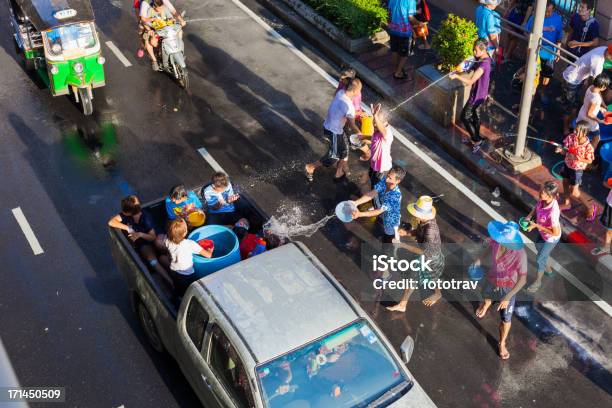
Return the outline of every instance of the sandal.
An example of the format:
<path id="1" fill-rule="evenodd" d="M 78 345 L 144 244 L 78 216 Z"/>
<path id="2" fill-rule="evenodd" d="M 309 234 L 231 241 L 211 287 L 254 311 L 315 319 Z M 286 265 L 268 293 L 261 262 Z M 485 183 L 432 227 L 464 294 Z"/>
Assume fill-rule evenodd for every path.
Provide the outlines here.
<path id="1" fill-rule="evenodd" d="M 478 143 L 480 144 L 474 144 L 472 148 L 472 153 L 475 154 L 479 153 L 479 152 L 481 149 L 482 143 Z"/>
<path id="2" fill-rule="evenodd" d="M 309 182 L 313 182 L 314 180 L 313 173 L 309 173 L 308 171 L 305 171 L 305 175 L 307 179 Z"/>
<path id="3" fill-rule="evenodd" d="M 501 346 L 502 345 L 498 344 L 499 350 L 499 357 L 503 360 L 507 360 L 510 358 L 510 354 L 506 349 L 506 353 L 504 354 L 502 354 L 501 350 Z"/>
<path id="4" fill-rule="evenodd" d="M 406 72 L 404 71 L 403 70 L 400 76 L 399 74 L 399 76 L 394 73 L 393 76 L 394 79 L 399 80 L 404 80 L 408 78 L 408 76 Z"/>
<path id="5" fill-rule="evenodd" d="M 594 206 L 593 204 L 591 214 L 590 216 L 587 216 L 586 221 L 588 222 L 592 222 L 597 218 L 598 212 L 598 208 L 595 204 Z"/>
<path id="6" fill-rule="evenodd" d="M 526 290 L 530 293 L 534 293 L 538 291 L 541 287 L 541 283 L 535 283 L 535 282 L 529 286 Z"/>
<path id="7" fill-rule="evenodd" d="M 609 249 L 606 250 L 605 248 L 601 247 L 597 247 L 590 251 L 593 256 L 598 256 L 607 254 L 611 253 Z"/>

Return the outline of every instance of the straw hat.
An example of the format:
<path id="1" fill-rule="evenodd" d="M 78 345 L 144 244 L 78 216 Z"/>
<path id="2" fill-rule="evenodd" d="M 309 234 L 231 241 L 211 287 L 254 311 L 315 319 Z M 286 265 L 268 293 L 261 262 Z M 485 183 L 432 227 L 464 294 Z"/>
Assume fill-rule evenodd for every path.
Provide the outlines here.
<path id="1" fill-rule="evenodd" d="M 511 250 L 519 250 L 523 248 L 524 244 L 519 231 L 519 226 L 516 222 L 512 221 L 505 223 L 497 221 L 490 221 L 487 227 L 489 235 L 492 239 L 501 245 Z"/>
<path id="2" fill-rule="evenodd" d="M 407 208 L 408 212 L 415 217 L 422 220 L 430 220 L 435 218 L 436 214 L 436 209 L 433 205 L 433 199 L 429 196 L 420 196 L 416 203 L 411 203 Z"/>

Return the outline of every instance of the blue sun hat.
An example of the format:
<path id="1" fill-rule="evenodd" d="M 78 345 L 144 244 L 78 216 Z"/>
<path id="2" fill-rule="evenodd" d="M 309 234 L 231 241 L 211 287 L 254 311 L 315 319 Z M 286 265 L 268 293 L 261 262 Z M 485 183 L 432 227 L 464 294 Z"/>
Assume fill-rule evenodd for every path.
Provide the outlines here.
<path id="1" fill-rule="evenodd" d="M 525 246 L 519 231 L 519 226 L 516 222 L 512 221 L 505 223 L 497 221 L 490 221 L 487 227 L 489 235 L 494 241 L 511 250 L 520 250 Z"/>

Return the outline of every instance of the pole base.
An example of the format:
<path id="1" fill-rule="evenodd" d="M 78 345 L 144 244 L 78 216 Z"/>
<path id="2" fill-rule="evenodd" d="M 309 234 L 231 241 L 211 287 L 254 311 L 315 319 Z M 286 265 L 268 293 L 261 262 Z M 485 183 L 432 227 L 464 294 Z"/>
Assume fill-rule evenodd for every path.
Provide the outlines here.
<path id="1" fill-rule="evenodd" d="M 527 172 L 536 168 L 542 165 L 541 157 L 527 148 L 525 148 L 524 153 L 522 157 L 518 157 L 514 155 L 514 145 L 510 146 L 502 147 L 495 150 L 495 155 L 499 158 L 502 165 L 514 174 L 519 174 Z"/>

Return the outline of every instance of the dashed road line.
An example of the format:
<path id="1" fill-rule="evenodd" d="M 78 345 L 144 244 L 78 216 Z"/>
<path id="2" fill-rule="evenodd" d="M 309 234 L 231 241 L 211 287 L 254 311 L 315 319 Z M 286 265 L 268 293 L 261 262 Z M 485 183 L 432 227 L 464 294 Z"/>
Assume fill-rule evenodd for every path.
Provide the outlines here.
<path id="1" fill-rule="evenodd" d="M 26 238 L 35 256 L 44 253 L 44 251 L 41 246 L 25 216 L 23 212 L 20 207 L 18 207 L 11 210 L 15 218 Z"/>
<path id="2" fill-rule="evenodd" d="M 127 58 L 116 46 L 112 41 L 106 41 L 106 45 L 115 55 L 123 64 L 126 68 L 132 66 L 131 62 L 127 59 Z"/>
<path id="3" fill-rule="evenodd" d="M 444 168 L 437 163 L 422 150 L 397 131 L 395 131 L 396 139 L 420 158 L 434 170 L 472 201 L 494 220 L 507 223 L 507 219 L 496 211 Z M 260 17 L 238 0 L 231 1 L 248 15 L 271 35 L 277 39 L 305 63 L 329 82 L 332 86 L 337 87 L 338 82 L 319 66 L 311 59 L 298 49 L 288 40 L 272 28 Z M 551 257 L 551 266 L 555 270 L 568 281 L 587 296 L 592 302 L 603 310 L 608 316 L 612 317 L 612 307 L 591 290 L 566 269 Z M 529 238 L 521 234 L 525 242 L 529 244 L 534 244 Z M 537 252 L 533 245 L 526 245 L 533 252 Z"/>
<path id="4" fill-rule="evenodd" d="M 227 174 L 227 173 L 204 147 L 198 149 L 198 151 L 202 157 L 206 160 L 215 171 L 220 172 Z"/>

